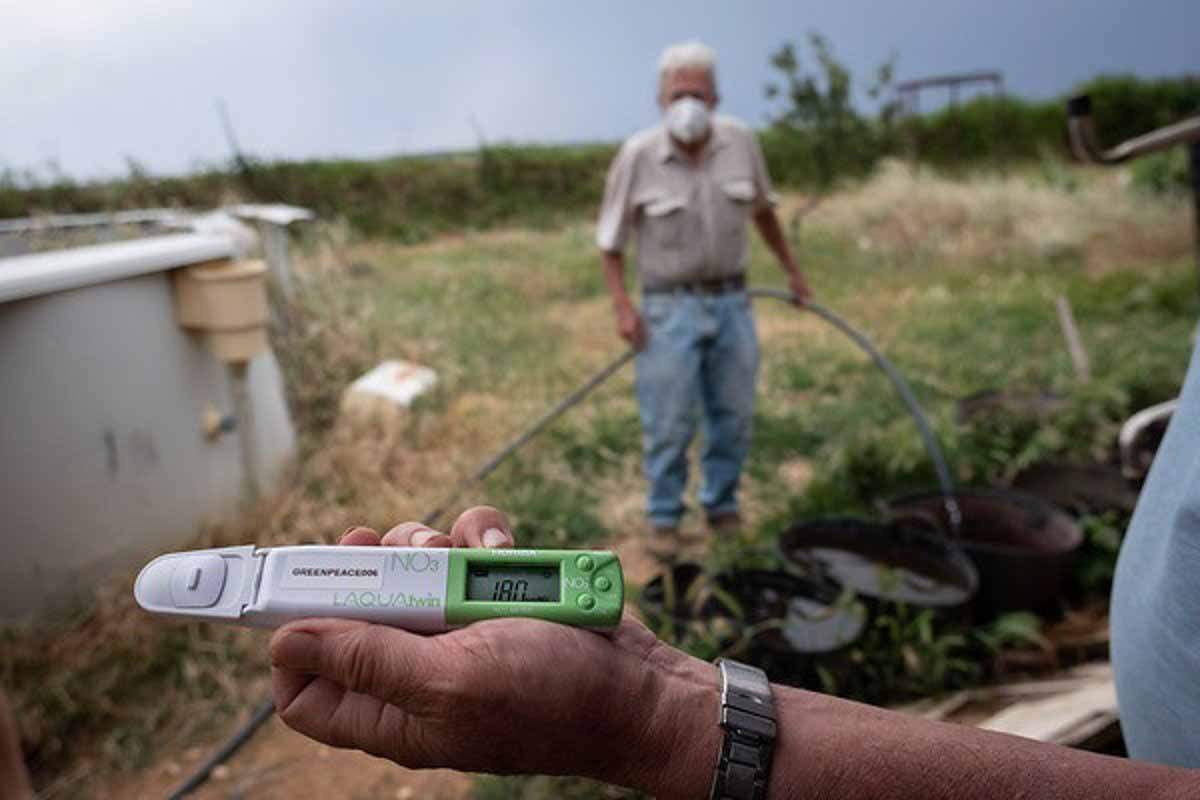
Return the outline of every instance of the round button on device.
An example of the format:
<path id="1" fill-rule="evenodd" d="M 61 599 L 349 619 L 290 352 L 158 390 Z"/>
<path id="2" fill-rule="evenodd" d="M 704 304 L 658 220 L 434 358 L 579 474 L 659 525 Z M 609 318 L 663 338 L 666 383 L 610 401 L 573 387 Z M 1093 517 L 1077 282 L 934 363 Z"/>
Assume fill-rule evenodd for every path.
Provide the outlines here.
<path id="1" fill-rule="evenodd" d="M 578 597 L 577 603 L 583 610 L 591 610 L 595 604 L 595 598 L 588 594 L 584 594 Z"/>
<path id="2" fill-rule="evenodd" d="M 595 588 L 600 591 L 606 591 L 610 589 L 612 585 L 611 580 L 605 576 L 599 576 L 595 581 Z"/>
<path id="3" fill-rule="evenodd" d="M 594 566 L 592 558 L 586 555 L 581 555 L 576 560 L 576 565 L 578 569 L 586 572 L 592 570 Z"/>

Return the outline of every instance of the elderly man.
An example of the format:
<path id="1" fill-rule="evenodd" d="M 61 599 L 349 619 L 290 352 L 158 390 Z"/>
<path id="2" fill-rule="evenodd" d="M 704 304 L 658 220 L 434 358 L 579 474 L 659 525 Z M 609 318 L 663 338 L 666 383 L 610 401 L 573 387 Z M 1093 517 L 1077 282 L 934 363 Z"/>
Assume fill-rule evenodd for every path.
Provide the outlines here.
<path id="1" fill-rule="evenodd" d="M 624 143 L 609 171 L 597 236 L 620 335 L 638 349 L 636 389 L 643 429 L 644 469 L 649 484 L 647 508 L 653 552 L 667 558 L 675 551 L 688 469 L 686 453 L 695 432 L 698 406 L 704 419 L 700 500 L 713 530 L 735 529 L 740 523 L 736 491 L 750 440 L 758 345 L 744 279 L 747 257 L 746 221 L 751 218 L 783 269 L 798 303 L 808 299 L 809 289 L 792 256 L 772 207 L 769 177 L 754 133 L 737 120 L 712 114 L 718 103 L 713 50 L 695 41 L 666 48 L 659 62 L 658 103 L 663 115 L 662 123 L 636 134 Z M 643 298 L 640 316 L 625 287 L 623 250 L 632 233 L 637 245 L 636 267 Z"/>

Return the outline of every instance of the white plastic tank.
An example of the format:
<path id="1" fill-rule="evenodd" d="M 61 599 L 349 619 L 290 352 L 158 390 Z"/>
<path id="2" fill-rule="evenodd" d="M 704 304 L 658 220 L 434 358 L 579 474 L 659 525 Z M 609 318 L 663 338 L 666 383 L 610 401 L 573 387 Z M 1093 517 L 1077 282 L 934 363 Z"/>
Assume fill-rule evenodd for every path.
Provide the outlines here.
<path id="1" fill-rule="evenodd" d="M 0 568 L 0 619 L 13 620 L 48 612 L 86 597 L 96 584 L 157 554 L 186 544 L 206 525 L 237 512 L 250 468 L 256 485 L 268 489 L 277 483 L 296 446 L 278 366 L 269 348 L 252 357 L 244 369 L 246 394 L 253 420 L 251 459 L 243 466 L 243 445 L 237 432 L 210 437 L 204 429 L 213 409 L 232 415 L 234 405 L 229 371 L 200 332 L 182 327 L 176 314 L 172 273 L 187 266 L 237 257 L 245 250 L 245 241 L 228 235 L 185 233 L 0 260 Z"/>

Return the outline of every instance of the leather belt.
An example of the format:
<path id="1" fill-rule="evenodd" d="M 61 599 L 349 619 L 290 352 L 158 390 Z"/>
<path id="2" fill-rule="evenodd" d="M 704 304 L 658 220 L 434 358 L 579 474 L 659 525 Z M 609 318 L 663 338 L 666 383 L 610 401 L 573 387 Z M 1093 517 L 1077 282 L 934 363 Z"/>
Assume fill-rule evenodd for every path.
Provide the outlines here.
<path id="1" fill-rule="evenodd" d="M 655 294 L 684 293 L 706 295 L 719 295 L 729 292 L 740 291 L 745 288 L 745 275 L 732 276 L 734 277 L 703 280 L 661 286 L 647 287 L 643 289 L 643 294 Z"/>

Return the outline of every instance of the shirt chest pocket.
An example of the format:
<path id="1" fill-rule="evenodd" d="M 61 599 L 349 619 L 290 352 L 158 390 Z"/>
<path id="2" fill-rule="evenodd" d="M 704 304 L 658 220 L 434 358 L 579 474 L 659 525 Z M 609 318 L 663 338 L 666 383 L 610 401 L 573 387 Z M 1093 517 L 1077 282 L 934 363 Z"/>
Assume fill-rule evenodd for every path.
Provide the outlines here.
<path id="1" fill-rule="evenodd" d="M 723 236 L 736 235 L 742 232 L 751 211 L 756 194 L 753 182 L 748 179 L 735 178 L 718 181 L 718 195 L 715 201 L 715 220 Z"/>
<path id="2" fill-rule="evenodd" d="M 745 212 L 749 210 L 755 198 L 755 187 L 752 180 L 738 178 L 721 181 L 720 186 L 721 193 L 726 202 L 734 208 L 740 211 Z"/>
<path id="3" fill-rule="evenodd" d="M 684 233 L 686 200 L 683 196 L 656 196 L 645 200 L 641 206 L 643 214 L 642 224 L 646 226 L 646 234 L 649 241 L 656 247 L 666 250 L 675 250 L 681 245 Z"/>

